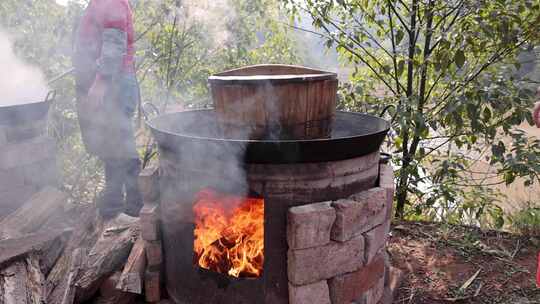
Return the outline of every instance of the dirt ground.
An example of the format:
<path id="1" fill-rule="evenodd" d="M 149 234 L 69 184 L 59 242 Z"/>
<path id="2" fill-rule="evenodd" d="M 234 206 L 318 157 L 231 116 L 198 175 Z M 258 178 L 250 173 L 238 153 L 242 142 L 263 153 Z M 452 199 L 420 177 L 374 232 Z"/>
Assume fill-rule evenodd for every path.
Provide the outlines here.
<path id="1" fill-rule="evenodd" d="M 538 251 L 540 251 L 540 238 L 524 237 L 496 231 L 482 231 L 476 228 L 430 223 L 420 223 L 405 222 L 394 225 L 389 250 L 393 265 L 405 271 L 405 277 L 394 304 L 477 303 L 531 304 L 540 302 L 540 290 L 535 284 Z"/>

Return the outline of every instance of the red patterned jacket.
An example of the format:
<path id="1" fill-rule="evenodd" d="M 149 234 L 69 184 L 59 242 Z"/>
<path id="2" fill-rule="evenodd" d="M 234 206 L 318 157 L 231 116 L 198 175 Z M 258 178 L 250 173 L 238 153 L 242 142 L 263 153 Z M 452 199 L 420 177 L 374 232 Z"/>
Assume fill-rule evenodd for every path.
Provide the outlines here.
<path id="1" fill-rule="evenodd" d="M 134 73 L 134 33 L 132 13 L 128 0 L 91 0 L 79 25 L 75 45 L 76 68 L 82 70 L 86 69 L 97 72 L 98 76 L 108 76 L 120 73 Z"/>

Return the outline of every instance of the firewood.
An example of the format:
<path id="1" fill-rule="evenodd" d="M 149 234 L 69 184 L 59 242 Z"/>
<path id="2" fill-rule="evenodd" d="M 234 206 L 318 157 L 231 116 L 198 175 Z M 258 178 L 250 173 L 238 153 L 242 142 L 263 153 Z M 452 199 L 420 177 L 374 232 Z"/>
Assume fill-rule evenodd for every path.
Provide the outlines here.
<path id="1" fill-rule="evenodd" d="M 62 210 L 67 201 L 67 195 L 64 193 L 52 187 L 46 187 L 31 197 L 29 201 L 22 206 L 9 216 L 3 219 L 0 223 L 0 239 L 3 239 L 15 237 L 34 232 L 41 228 L 44 223 L 54 214 Z"/>
<path id="2" fill-rule="evenodd" d="M 85 267 L 81 272 L 76 283 L 77 290 L 76 301 L 81 302 L 89 300 L 98 290 L 103 281 L 112 273 L 122 268 L 126 262 L 133 246 L 135 238 L 138 233 L 138 219 L 122 214 L 111 222 L 107 223 L 97 242 L 89 252 Z"/>
<path id="3" fill-rule="evenodd" d="M 55 262 L 59 255 L 59 251 L 62 251 L 67 240 L 71 234 L 72 230 L 49 230 L 47 231 L 26 235 L 22 237 L 4 240 L 0 241 L 0 268 L 6 266 L 13 261 L 30 253 L 39 252 L 41 257 L 41 266 L 44 273 L 47 273 Z"/>
<path id="4" fill-rule="evenodd" d="M 133 247 L 131 251 L 130 255 L 116 286 L 116 289 L 126 292 L 137 294 L 142 294 L 144 290 L 144 275 L 146 267 L 145 245 L 145 241 L 143 239 L 139 238 Z"/>
<path id="5" fill-rule="evenodd" d="M 70 267 L 74 251 L 78 248 L 89 248 L 93 247 L 102 229 L 102 224 L 98 219 L 95 205 L 82 212 L 78 224 L 73 230 L 73 232 L 62 254 L 47 277 L 47 303 L 61 303 L 67 287 L 67 280 L 72 267 Z M 86 255 L 83 259 L 87 259 Z"/>
<path id="6" fill-rule="evenodd" d="M 63 295 L 62 300 L 60 304 L 73 304 L 75 297 L 76 293 L 75 286 L 75 281 L 80 271 L 83 266 L 84 262 L 87 252 L 85 248 L 78 248 L 73 251 L 70 263 L 69 272 Z"/>
<path id="7" fill-rule="evenodd" d="M 44 298 L 44 292 L 43 287 L 45 279 L 40 270 L 39 261 L 39 257 L 33 254 L 22 260 L 15 262 L 8 267 L 0 271 L 0 303 L 13 304 L 38 304 L 45 303 Z"/>

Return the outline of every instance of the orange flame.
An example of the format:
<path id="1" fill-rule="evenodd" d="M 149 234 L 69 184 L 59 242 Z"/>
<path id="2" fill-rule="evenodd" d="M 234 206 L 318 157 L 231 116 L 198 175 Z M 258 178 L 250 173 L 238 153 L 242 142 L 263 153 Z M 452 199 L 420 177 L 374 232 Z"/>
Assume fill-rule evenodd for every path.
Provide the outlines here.
<path id="1" fill-rule="evenodd" d="M 264 198 L 245 198 L 221 194 L 207 189 L 198 193 L 193 209 L 195 216 L 194 244 L 195 264 L 202 268 L 226 274 L 235 277 L 258 277 L 262 275 L 264 259 Z"/>

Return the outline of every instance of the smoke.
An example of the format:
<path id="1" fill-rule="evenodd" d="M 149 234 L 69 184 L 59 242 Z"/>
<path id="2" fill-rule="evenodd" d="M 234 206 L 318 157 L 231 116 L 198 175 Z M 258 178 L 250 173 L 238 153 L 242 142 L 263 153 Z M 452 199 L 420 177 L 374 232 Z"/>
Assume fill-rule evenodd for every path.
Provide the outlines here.
<path id="1" fill-rule="evenodd" d="M 18 58 L 14 51 L 12 42 L 10 40 L 8 35 L 0 29 L 0 66 L 2 69 L 0 76 L 0 106 L 4 106 L 42 101 L 45 97 L 48 91 L 48 87 L 44 75 L 40 69 L 25 63 L 22 59 Z"/>
<path id="2" fill-rule="evenodd" d="M 210 35 L 215 44 L 215 47 L 219 47 L 231 39 L 232 35 L 228 28 L 228 24 L 237 18 L 233 7 L 229 0 L 186 0 L 182 2 L 181 9 L 183 12 L 187 25 L 194 25 L 201 24 L 205 26 L 205 29 L 208 35 Z"/>

